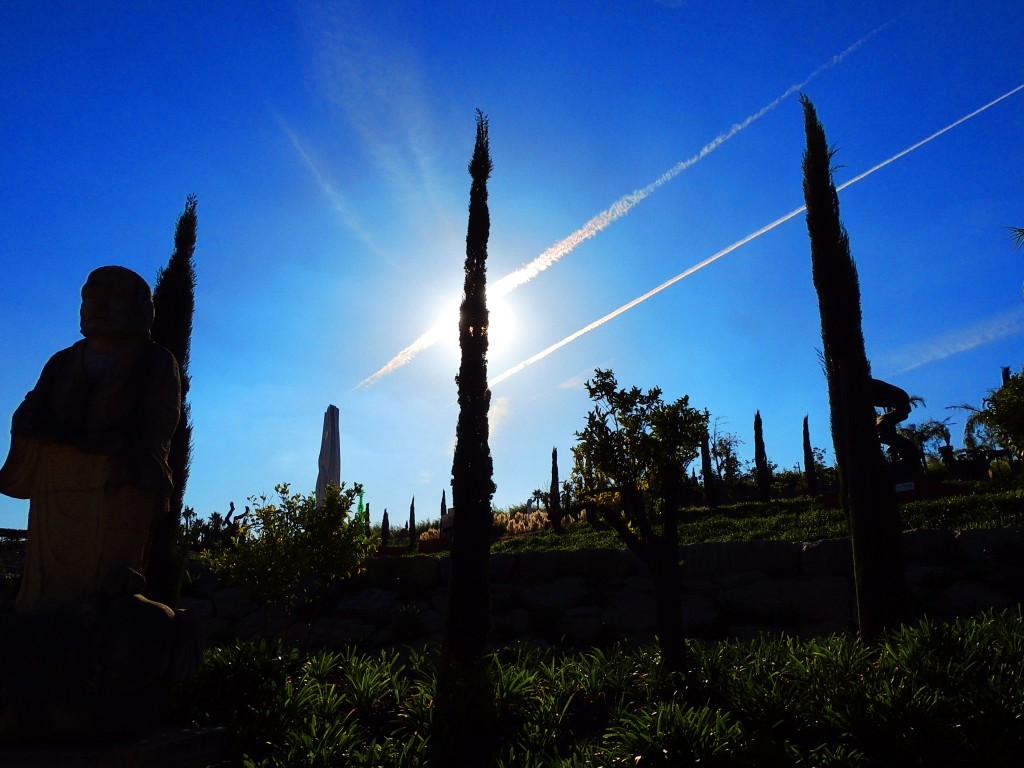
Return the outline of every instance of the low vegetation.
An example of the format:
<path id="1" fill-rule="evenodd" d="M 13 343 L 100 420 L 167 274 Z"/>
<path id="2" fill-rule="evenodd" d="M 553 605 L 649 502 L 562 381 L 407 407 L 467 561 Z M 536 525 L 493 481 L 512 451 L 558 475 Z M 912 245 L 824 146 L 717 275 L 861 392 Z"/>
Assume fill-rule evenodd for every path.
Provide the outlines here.
<path id="1" fill-rule="evenodd" d="M 680 544 L 757 539 L 772 540 L 811 541 L 847 535 L 847 521 L 841 509 L 825 507 L 818 499 L 802 498 L 764 503 L 745 503 L 715 508 L 691 508 L 684 511 L 679 529 Z M 905 503 L 899 508 L 903 529 L 924 528 L 965 529 L 1024 525 L 1024 490 L 989 491 L 984 487 L 965 486 L 965 495 Z M 600 548 L 623 548 L 624 544 L 614 530 L 577 522 L 565 526 L 565 534 L 556 534 L 548 526 L 528 536 L 510 536 L 499 539 L 492 546 L 493 553 L 538 550 Z"/>
<path id="2" fill-rule="evenodd" d="M 749 642 L 687 643 L 691 668 L 680 681 L 664 675 L 655 649 L 620 646 L 570 653 L 526 647 L 507 648 L 488 656 L 500 742 L 498 766 L 881 766 L 1020 765 L 1024 758 L 1024 619 L 1019 611 L 987 614 L 942 625 L 923 623 L 890 633 L 878 646 L 868 648 L 847 635 L 801 641 L 790 638 L 763 638 Z M 220 766 L 426 766 L 436 684 L 436 651 L 383 651 L 366 656 L 353 649 L 309 655 L 267 641 L 207 650 L 200 673 L 180 691 L 175 716 L 179 723 L 227 726 L 233 738 L 231 754 Z"/>

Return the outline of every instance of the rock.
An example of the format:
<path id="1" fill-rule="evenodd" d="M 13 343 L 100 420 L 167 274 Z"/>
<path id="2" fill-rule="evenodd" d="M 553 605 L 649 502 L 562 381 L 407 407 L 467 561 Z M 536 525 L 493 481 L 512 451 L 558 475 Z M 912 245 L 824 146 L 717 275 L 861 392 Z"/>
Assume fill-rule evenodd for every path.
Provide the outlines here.
<path id="1" fill-rule="evenodd" d="M 806 577 L 815 577 L 838 576 L 853 580 L 853 564 L 851 540 L 847 537 L 842 537 L 802 543 L 802 575 Z"/>
<path id="2" fill-rule="evenodd" d="M 817 579 L 751 583 L 723 592 L 718 599 L 719 608 L 735 623 L 754 624 L 778 627 L 790 627 L 801 622 L 823 622 L 838 629 L 845 629 L 852 621 L 853 593 L 847 580 L 837 577 L 822 577 Z"/>
<path id="3" fill-rule="evenodd" d="M 915 529 L 902 532 L 902 539 L 903 556 L 906 563 L 922 564 L 931 565 L 948 562 L 956 548 L 955 533 L 949 530 L 927 529 Z"/>
<path id="4" fill-rule="evenodd" d="M 523 590 L 522 597 L 524 604 L 529 607 L 551 608 L 563 613 L 591 597 L 592 592 L 582 578 L 575 576 L 571 576 L 547 583 L 534 585 Z"/>
<path id="5" fill-rule="evenodd" d="M 801 544 L 796 542 L 764 541 L 756 541 L 691 544 L 681 547 L 680 555 L 688 574 L 692 576 L 720 575 L 745 570 L 758 570 L 775 578 L 792 578 L 800 575 L 801 565 Z"/>
<path id="6" fill-rule="evenodd" d="M 652 595 L 640 593 L 631 590 L 619 588 L 607 593 L 605 607 L 601 614 L 601 621 L 616 631 L 630 634 L 639 632 L 654 631 L 657 627 L 657 615 L 655 601 Z"/>

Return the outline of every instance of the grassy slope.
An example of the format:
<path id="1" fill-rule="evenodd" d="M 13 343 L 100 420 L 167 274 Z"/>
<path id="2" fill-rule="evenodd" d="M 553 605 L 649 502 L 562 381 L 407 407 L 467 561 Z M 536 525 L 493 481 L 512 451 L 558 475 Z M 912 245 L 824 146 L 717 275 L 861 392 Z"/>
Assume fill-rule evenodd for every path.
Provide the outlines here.
<path id="1" fill-rule="evenodd" d="M 825 509 L 820 503 L 809 499 L 795 499 L 764 504 L 749 503 L 728 506 L 713 510 L 697 507 L 686 512 L 680 530 L 680 542 L 685 543 L 762 539 L 771 540 L 810 541 L 847 535 L 846 519 L 840 509 Z M 1024 525 L 1024 491 L 1014 490 L 984 493 L 907 503 L 900 508 L 904 528 L 964 529 Z M 563 536 L 547 531 L 527 536 L 501 539 L 492 546 L 492 552 L 596 548 L 623 548 L 622 542 L 611 529 L 597 530 L 588 525 L 572 525 Z"/>

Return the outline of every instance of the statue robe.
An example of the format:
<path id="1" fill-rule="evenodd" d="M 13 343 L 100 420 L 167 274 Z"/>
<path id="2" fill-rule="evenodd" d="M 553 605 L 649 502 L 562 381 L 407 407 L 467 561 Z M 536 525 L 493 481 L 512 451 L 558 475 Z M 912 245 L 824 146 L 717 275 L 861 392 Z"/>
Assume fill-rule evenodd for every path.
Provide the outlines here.
<path id="1" fill-rule="evenodd" d="M 85 339 L 55 354 L 47 363 L 35 388 L 27 396 L 12 418 L 12 449 L 0 473 L 0 493 L 31 500 L 25 570 L 15 609 L 20 612 L 59 606 L 70 599 L 98 591 L 113 567 L 126 566 L 145 574 L 153 525 L 167 510 L 171 476 L 167 461 L 169 445 L 180 415 L 180 386 L 176 362 L 170 352 L 151 341 L 137 342 L 107 364 L 89 365 Z"/>

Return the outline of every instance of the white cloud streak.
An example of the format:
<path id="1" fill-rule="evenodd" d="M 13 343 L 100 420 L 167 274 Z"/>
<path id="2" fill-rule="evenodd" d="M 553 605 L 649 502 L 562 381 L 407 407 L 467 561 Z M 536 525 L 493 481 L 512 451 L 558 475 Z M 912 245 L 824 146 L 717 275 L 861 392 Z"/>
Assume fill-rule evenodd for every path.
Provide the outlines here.
<path id="1" fill-rule="evenodd" d="M 792 85 L 771 102 L 707 143 L 699 152 L 674 166 L 648 185 L 621 198 L 564 239 L 545 250 L 531 261 L 491 284 L 488 289 L 489 295 L 502 296 L 533 279 L 566 256 L 582 243 L 592 238 L 629 212 L 658 189 L 713 152 L 726 142 L 777 107 L 787 98 L 799 91 L 820 74 L 836 65 L 874 36 L 890 25 L 890 20 L 869 33 L 816 69 L 799 83 Z M 438 340 L 440 336 L 427 342 L 429 331 L 396 355 L 381 368 L 358 384 L 356 388 L 366 388 L 402 367 Z"/>
<path id="2" fill-rule="evenodd" d="M 702 269 L 722 257 L 793 218 L 805 210 L 804 205 L 777 219 L 672 278 L 567 337 L 507 370 L 488 383 L 492 387 L 502 382 L 531 365 L 647 300 L 683 279 Z M 838 186 L 837 192 L 847 188 L 903 157 L 1024 89 L 1023 83 L 977 109 Z"/>
<path id="3" fill-rule="evenodd" d="M 897 374 L 902 374 L 935 362 L 940 361 L 1016 334 L 1024 333 L 1024 308 L 1018 307 L 963 328 L 957 329 L 920 343 L 902 348 L 886 356 Z"/>

